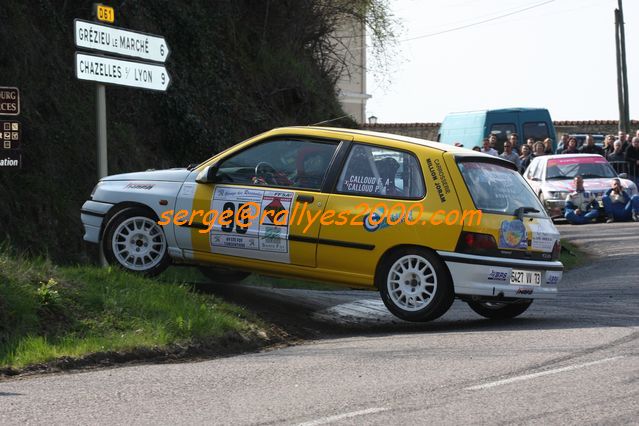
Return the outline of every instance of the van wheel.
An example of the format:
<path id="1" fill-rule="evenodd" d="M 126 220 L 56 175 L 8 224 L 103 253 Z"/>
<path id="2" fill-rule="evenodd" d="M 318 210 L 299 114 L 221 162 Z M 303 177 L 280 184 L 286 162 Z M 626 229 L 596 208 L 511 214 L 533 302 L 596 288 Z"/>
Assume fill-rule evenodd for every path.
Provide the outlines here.
<path id="1" fill-rule="evenodd" d="M 517 301 L 511 302 L 485 301 L 466 301 L 471 309 L 480 315 L 490 319 L 507 319 L 516 317 L 526 311 L 533 301 L 532 299 L 522 299 Z"/>
<path id="2" fill-rule="evenodd" d="M 434 320 L 444 314 L 450 307 L 454 300 L 454 294 L 452 280 L 448 271 L 442 261 L 432 251 L 416 248 L 399 250 L 382 260 L 375 277 L 376 285 L 380 291 L 381 299 L 392 314 L 406 321 L 423 322 Z"/>
<path id="3" fill-rule="evenodd" d="M 242 271 L 227 269 L 220 267 L 198 267 L 199 271 L 211 282 L 216 283 L 228 284 L 242 281 L 250 275 L 250 273 Z"/>
<path id="4" fill-rule="evenodd" d="M 115 215 L 107 224 L 102 243 L 105 256 L 109 264 L 116 266 L 128 271 L 149 276 L 154 276 L 164 271 L 171 262 L 168 252 L 168 246 L 164 232 L 152 213 L 145 209 L 138 207 L 124 209 Z"/>

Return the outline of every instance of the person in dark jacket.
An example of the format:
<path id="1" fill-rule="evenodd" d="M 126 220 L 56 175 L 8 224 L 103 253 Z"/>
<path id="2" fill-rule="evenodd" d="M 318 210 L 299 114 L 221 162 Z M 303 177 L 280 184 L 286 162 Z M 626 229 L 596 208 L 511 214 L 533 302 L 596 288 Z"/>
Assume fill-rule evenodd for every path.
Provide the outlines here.
<path id="1" fill-rule="evenodd" d="M 579 153 L 578 149 L 577 148 L 577 141 L 574 137 L 570 137 L 572 138 L 569 138 L 567 147 L 560 153 L 565 154 L 575 154 Z"/>
<path id="2" fill-rule="evenodd" d="M 603 156 L 604 154 L 603 150 L 595 144 L 594 137 L 593 139 L 592 135 L 588 134 L 585 141 L 583 146 L 580 148 L 579 152 L 585 154 L 598 154 Z"/>
<path id="3" fill-rule="evenodd" d="M 607 190 L 602 200 L 603 200 L 604 209 L 608 218 L 607 223 L 611 223 L 617 221 L 628 221 L 632 219 L 636 222 L 639 222 L 639 195 L 630 196 L 622 187 L 619 179 L 614 178 L 611 182 L 611 188 Z"/>
<path id="4" fill-rule="evenodd" d="M 625 151 L 626 160 L 629 164 L 629 175 L 631 175 L 636 184 L 639 180 L 639 137 L 635 137 L 632 139 L 632 143 Z"/>

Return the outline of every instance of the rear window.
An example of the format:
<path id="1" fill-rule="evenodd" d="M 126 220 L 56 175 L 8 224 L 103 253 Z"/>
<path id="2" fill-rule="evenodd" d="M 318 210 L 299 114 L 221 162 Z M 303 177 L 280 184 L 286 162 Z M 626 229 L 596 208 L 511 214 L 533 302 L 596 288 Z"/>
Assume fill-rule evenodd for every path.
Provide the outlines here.
<path id="1" fill-rule="evenodd" d="M 471 195 L 476 208 L 488 213 L 496 213 L 510 215 L 515 215 L 518 208 L 523 207 L 532 207 L 541 212 L 537 215 L 543 215 L 544 209 L 531 189 L 518 172 L 496 164 L 481 162 L 468 161 L 457 163 Z"/>

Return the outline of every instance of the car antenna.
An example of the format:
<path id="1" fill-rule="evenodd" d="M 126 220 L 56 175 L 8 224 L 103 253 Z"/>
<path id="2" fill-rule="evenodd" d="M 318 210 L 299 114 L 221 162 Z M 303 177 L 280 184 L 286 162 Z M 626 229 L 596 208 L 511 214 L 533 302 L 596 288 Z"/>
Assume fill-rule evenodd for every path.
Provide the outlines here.
<path id="1" fill-rule="evenodd" d="M 342 119 L 343 118 L 349 117 L 349 115 L 348 114 L 335 118 L 331 119 L 322 121 L 312 124 L 308 125 L 311 126 L 316 126 L 318 125 L 327 123 Z"/>

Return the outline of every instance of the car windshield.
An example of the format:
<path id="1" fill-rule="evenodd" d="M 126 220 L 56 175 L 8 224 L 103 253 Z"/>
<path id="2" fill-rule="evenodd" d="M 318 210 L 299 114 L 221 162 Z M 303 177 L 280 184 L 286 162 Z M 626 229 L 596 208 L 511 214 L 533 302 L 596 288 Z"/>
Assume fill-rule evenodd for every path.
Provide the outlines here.
<path id="1" fill-rule="evenodd" d="M 497 164 L 482 162 L 465 161 L 457 163 L 477 209 L 489 212 L 511 215 L 517 215 L 517 209 L 524 207 L 537 209 L 536 215 L 543 215 L 544 209 L 532 190 L 518 172 Z"/>
<path id="2" fill-rule="evenodd" d="M 549 159 L 547 165 L 546 180 L 571 180 L 580 174 L 584 179 L 593 178 L 613 178 L 618 176 L 609 163 L 602 157 L 586 157 L 578 156 L 565 158 Z"/>

